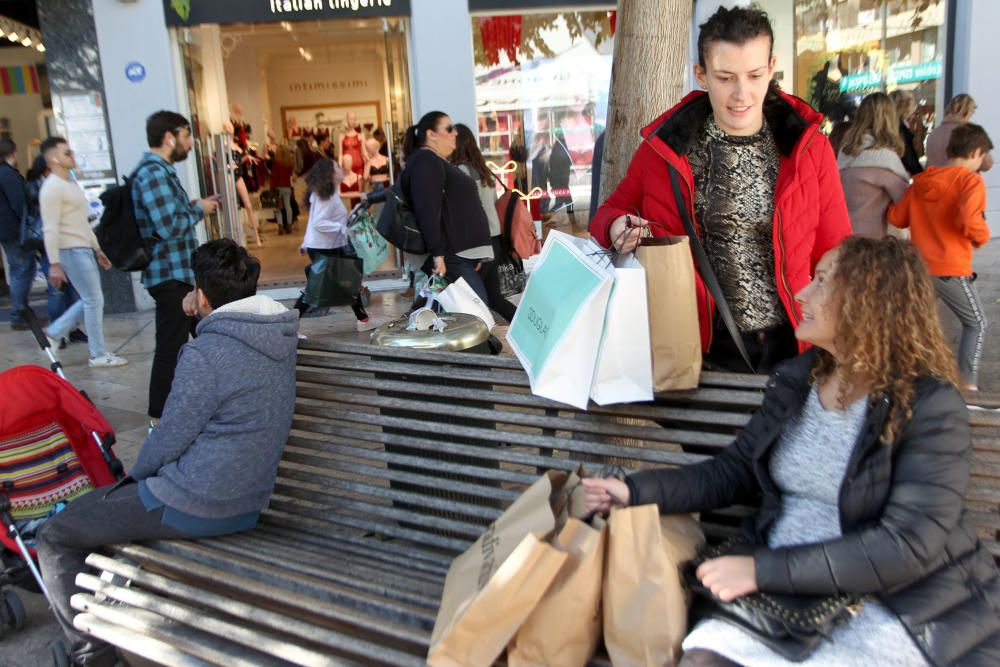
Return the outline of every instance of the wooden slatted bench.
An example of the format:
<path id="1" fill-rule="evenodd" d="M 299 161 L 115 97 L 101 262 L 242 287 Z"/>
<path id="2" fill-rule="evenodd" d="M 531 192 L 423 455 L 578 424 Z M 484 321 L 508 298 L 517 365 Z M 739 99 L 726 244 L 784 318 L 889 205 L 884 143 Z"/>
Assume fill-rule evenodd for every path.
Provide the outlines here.
<path id="1" fill-rule="evenodd" d="M 668 395 L 653 404 L 613 406 L 583 412 L 529 394 L 527 378 L 514 358 L 392 349 L 310 339 L 299 344 L 295 417 L 271 503 L 255 531 L 218 538 L 116 546 L 87 559 L 94 571 L 80 574 L 77 582 L 90 592 L 74 596 L 78 626 L 129 651 L 165 665 L 423 665 L 448 564 L 542 471 L 614 462 L 631 469 L 698 462 L 727 446 L 760 401 L 766 377 L 704 373 L 700 389 Z M 975 464 L 967 501 L 980 535 L 995 555 L 1000 555 L 1000 412 L 974 411 Z M 701 518 L 710 536 L 731 535 L 749 508 L 732 508 Z"/>

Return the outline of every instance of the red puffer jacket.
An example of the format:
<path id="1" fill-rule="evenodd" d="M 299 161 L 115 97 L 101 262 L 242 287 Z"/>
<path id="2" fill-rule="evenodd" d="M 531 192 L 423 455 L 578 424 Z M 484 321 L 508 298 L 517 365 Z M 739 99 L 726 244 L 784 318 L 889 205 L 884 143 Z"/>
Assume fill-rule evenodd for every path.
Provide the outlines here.
<path id="1" fill-rule="evenodd" d="M 764 115 L 771 128 L 781 156 L 776 188 L 776 202 L 773 225 L 776 278 L 779 294 L 793 326 L 797 326 L 801 314 L 793 296 L 810 281 L 813 269 L 824 254 L 852 232 L 835 156 L 827 138 L 818 130 L 822 116 L 803 101 L 772 87 L 764 103 Z M 685 232 L 671 188 L 667 164 L 675 165 L 681 177 L 684 199 L 697 229 L 698 224 L 693 211 L 694 177 L 686 154 L 711 111 L 708 94 L 696 90 L 641 131 L 643 139 L 632 160 L 625 176 L 614 192 L 598 210 L 590 225 L 590 230 L 595 239 L 606 247 L 610 247 L 609 232 L 613 220 L 626 213 L 659 223 L 666 229 L 651 226 L 654 235 L 684 236 Z M 696 275 L 696 284 L 703 349 L 707 352 L 711 343 L 714 303 L 700 278 Z"/>

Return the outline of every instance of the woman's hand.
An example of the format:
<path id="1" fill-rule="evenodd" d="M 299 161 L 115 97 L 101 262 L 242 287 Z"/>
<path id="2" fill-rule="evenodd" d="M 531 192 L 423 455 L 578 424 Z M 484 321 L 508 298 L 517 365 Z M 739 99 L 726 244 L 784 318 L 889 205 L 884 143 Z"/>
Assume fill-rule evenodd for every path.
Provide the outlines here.
<path id="1" fill-rule="evenodd" d="M 586 510 L 588 514 L 595 511 L 605 515 L 609 513 L 612 506 L 618 506 L 627 507 L 630 503 L 630 492 L 628 487 L 623 481 L 612 478 L 583 478 L 582 483 L 586 492 Z"/>
<path id="2" fill-rule="evenodd" d="M 444 277 L 446 273 L 446 267 L 445 262 L 443 256 L 434 256 L 434 274 Z"/>
<path id="3" fill-rule="evenodd" d="M 696 575 L 703 585 L 724 602 L 730 602 L 737 598 L 757 591 L 757 585 L 754 559 L 750 556 L 724 556 L 705 561 L 697 568 Z"/>
<path id="4" fill-rule="evenodd" d="M 609 235 L 613 248 L 620 253 L 633 252 L 638 245 L 640 237 L 642 233 L 642 228 L 647 227 L 650 222 L 637 216 L 627 215 L 622 215 L 613 221 L 609 231 Z"/>

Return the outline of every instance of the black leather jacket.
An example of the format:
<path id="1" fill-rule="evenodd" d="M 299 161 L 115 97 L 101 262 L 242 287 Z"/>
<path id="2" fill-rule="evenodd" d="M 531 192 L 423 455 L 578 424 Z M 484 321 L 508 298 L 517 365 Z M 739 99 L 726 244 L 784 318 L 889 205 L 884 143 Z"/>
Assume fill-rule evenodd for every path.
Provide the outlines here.
<path id="1" fill-rule="evenodd" d="M 962 506 L 969 479 L 972 449 L 966 404 L 954 386 L 928 377 L 919 381 L 911 418 L 890 448 L 878 441 L 889 412 L 889 399 L 879 399 L 870 407 L 847 469 L 838 500 L 843 537 L 823 542 L 771 550 L 762 545 L 781 508 L 780 493 L 768 471 L 769 454 L 787 423 L 801 411 L 810 390 L 809 379 L 816 355 L 808 353 L 780 365 L 770 379 L 762 405 L 733 444 L 711 460 L 683 468 L 643 471 L 627 478 L 633 505 L 657 503 L 663 513 L 695 512 L 760 501 L 760 510 L 743 525 L 744 537 L 759 544 L 754 555 L 758 587 L 762 592 L 816 594 L 843 592 L 876 596 L 897 615 L 932 665 L 1000 665 L 1000 576 L 993 558 L 979 542 Z"/>

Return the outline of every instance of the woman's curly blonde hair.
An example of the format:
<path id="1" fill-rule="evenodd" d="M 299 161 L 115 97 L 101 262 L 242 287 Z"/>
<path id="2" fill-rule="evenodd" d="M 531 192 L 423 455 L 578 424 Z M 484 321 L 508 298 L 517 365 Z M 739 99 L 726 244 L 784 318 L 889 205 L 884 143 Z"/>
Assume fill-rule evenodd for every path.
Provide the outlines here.
<path id="1" fill-rule="evenodd" d="M 883 443 L 892 444 L 912 415 L 912 406 L 917 380 L 923 376 L 931 376 L 957 384 L 958 374 L 954 354 L 946 343 L 940 326 L 936 294 L 924 263 L 913 244 L 891 237 L 876 240 L 851 236 L 840 244 L 833 274 L 832 307 L 840 310 L 835 332 L 836 346 L 839 362 L 828 351 L 820 349 L 817 364 L 813 372 L 814 382 L 835 373 L 841 379 L 839 403 L 845 406 L 852 379 L 859 377 L 871 378 L 870 400 L 872 405 L 884 397 L 890 398 L 890 416 L 881 437 Z"/>

